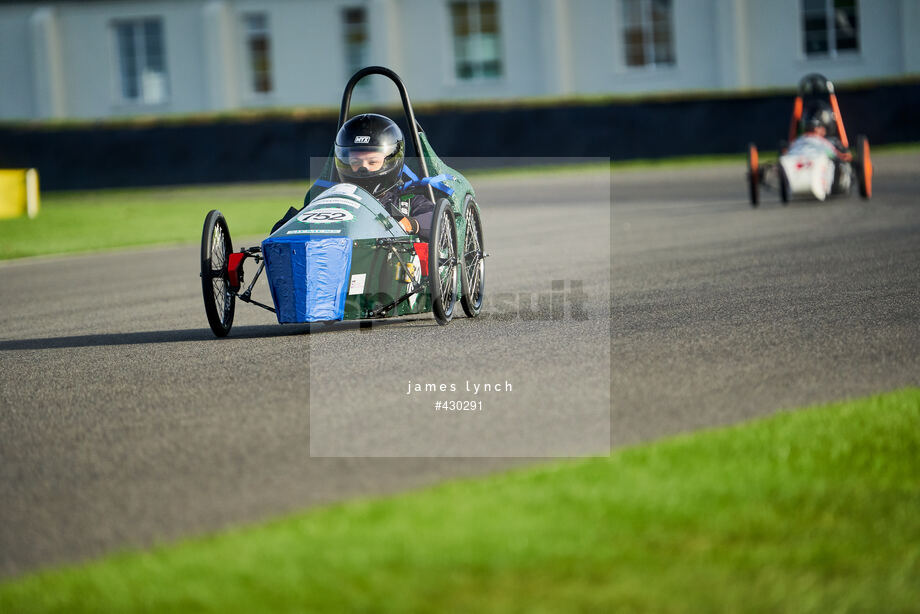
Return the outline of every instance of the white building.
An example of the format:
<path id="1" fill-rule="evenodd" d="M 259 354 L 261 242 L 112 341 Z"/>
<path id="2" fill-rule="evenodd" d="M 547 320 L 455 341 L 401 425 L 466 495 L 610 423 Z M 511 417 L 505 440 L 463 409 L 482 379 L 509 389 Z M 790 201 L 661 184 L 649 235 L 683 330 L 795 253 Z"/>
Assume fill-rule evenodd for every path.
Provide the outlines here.
<path id="1" fill-rule="evenodd" d="M 145 114 L 212 112 L 253 107 L 337 106 L 346 79 L 358 67 L 369 64 L 387 65 L 403 76 L 415 102 L 621 94 L 658 91 L 739 90 L 794 85 L 803 74 L 818 71 L 835 80 L 875 79 L 920 73 L 920 0 L 145 0 L 71 1 L 0 3 L 0 119 L 91 118 Z M 388 84 L 372 82 L 355 97 L 371 101 L 392 101 Z"/>

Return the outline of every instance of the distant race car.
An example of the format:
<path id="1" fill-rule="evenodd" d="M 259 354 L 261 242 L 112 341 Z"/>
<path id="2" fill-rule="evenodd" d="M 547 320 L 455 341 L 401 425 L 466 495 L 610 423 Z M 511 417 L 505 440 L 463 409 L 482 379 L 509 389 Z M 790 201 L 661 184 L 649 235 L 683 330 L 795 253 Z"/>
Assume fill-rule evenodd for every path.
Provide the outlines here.
<path id="1" fill-rule="evenodd" d="M 394 71 L 381 67 L 367 67 L 357 72 L 346 84 L 338 125 L 340 129 L 348 117 L 352 91 L 360 79 L 373 74 L 387 76 L 398 88 L 416 155 L 411 169 L 408 157 L 403 173 L 406 183 L 425 193 L 435 205 L 429 242 L 406 232 L 373 195 L 354 184 L 340 182 L 332 156 L 328 159 L 318 180 L 308 189 L 304 207 L 257 246 L 234 252 L 226 219 L 214 209 L 205 218 L 201 249 L 201 277 L 206 316 L 213 331 L 219 338 L 228 334 L 232 325 L 236 298 L 274 312 L 280 323 L 329 322 L 431 312 L 441 326 L 451 320 L 458 296 L 468 318 L 480 314 L 484 295 L 484 242 L 480 210 L 472 187 L 461 174 L 445 165 L 436 155 L 416 119 L 404 85 Z M 263 304 L 251 298 L 253 286 L 265 269 L 274 306 Z M 243 264 L 250 259 L 260 264 L 245 291 Z"/>
<path id="2" fill-rule="evenodd" d="M 808 74 L 800 81 L 789 129 L 789 142 L 780 142 L 778 162 L 760 164 L 757 146 L 752 143 L 748 145 L 746 176 L 751 206 L 756 207 L 760 202 L 760 186 L 778 191 L 781 202 L 786 205 L 792 197 L 811 198 L 823 201 L 829 196 L 849 194 L 855 182 L 858 186 L 860 196 L 866 200 L 872 197 L 872 165 L 868 140 L 863 134 L 857 137 L 855 150 L 851 151 L 832 82 L 819 74 Z M 820 135 L 806 131 L 802 110 L 817 109 L 819 113 L 823 110 L 829 118 Z M 822 122 L 815 120 L 816 127 Z"/>

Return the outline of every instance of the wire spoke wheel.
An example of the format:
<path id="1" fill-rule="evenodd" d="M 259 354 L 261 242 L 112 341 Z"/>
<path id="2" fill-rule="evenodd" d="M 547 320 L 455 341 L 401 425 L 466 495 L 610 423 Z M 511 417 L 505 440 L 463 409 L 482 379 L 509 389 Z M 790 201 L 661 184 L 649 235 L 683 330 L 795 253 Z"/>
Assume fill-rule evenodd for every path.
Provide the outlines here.
<path id="1" fill-rule="evenodd" d="M 432 309 L 436 320 L 440 325 L 445 325 L 452 319 L 456 297 L 458 265 L 456 230 L 452 208 L 448 199 L 441 199 L 436 207 L 429 250 L 429 281 L 432 303 Z"/>
<path id="2" fill-rule="evenodd" d="M 454 233 L 447 230 L 451 226 L 452 222 L 450 211 L 446 209 L 441 216 L 441 230 L 438 239 L 438 275 L 440 282 L 442 303 L 452 306 L 455 299 L 455 286 L 454 282 L 456 278 L 456 250 L 453 238 Z"/>
<path id="3" fill-rule="evenodd" d="M 211 328 L 215 335 L 222 337 L 228 334 L 232 326 L 235 304 L 235 295 L 231 289 L 228 274 L 229 255 L 232 251 L 232 244 L 226 221 L 219 211 L 212 210 L 206 218 L 202 233 L 201 256 L 201 277 L 205 311 Z"/>
<path id="4" fill-rule="evenodd" d="M 482 228 L 478 205 L 472 198 L 468 196 L 464 214 L 466 225 L 463 255 L 463 268 L 461 304 L 465 313 L 469 317 L 477 317 L 481 311 L 484 294 L 484 249 Z"/>

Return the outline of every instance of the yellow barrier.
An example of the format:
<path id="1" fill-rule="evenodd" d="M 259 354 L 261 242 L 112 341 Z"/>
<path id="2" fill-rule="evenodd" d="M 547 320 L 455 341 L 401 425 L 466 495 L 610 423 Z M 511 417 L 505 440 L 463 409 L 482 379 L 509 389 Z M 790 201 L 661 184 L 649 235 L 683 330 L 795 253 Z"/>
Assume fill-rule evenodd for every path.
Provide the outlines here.
<path id="1" fill-rule="evenodd" d="M 29 218 L 34 218 L 39 213 L 39 184 L 37 170 L 33 169 L 0 169 L 0 219 L 18 217 L 26 213 Z"/>

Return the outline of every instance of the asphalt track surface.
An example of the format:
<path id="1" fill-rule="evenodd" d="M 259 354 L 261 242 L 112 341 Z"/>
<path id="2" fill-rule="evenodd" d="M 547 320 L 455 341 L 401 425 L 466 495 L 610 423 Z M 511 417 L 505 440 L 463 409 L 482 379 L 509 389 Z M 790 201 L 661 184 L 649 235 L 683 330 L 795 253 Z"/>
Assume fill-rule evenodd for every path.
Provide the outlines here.
<path id="1" fill-rule="evenodd" d="M 476 182 L 486 230 L 489 302 L 481 320 L 458 318 L 445 328 L 422 316 L 362 329 L 348 324 L 319 328 L 275 325 L 273 315 L 240 304 L 231 338 L 214 340 L 203 318 L 195 246 L 23 261 L 0 264 L 0 575 L 5 576 L 265 519 L 325 502 L 402 491 L 453 477 L 476 475 L 536 461 L 535 456 L 593 453 L 682 431 L 736 422 L 786 408 L 920 384 L 920 155 L 876 155 L 875 199 L 866 203 L 854 196 L 825 203 L 797 202 L 783 208 L 767 194 L 757 211 L 746 205 L 742 170 L 733 165 L 604 173 L 488 178 Z M 409 381 L 460 381 L 511 381 L 514 391 L 484 398 L 488 408 L 479 415 L 436 415 L 416 396 L 400 397 Z M 552 306 L 525 313 L 512 299 L 551 297 L 552 280 L 583 282 L 586 317 L 555 317 Z M 323 446 L 311 438 L 311 412 L 316 412 L 318 382 L 339 382 L 344 400 L 335 415 L 325 414 Z M 386 412 L 397 399 L 435 427 L 415 435 Z M 311 449 L 335 450 L 327 438 L 339 437 L 342 457 L 311 456 Z M 401 444 L 412 458 L 361 458 L 361 449 L 392 457 Z M 432 448 L 456 458 L 430 458 Z"/>

